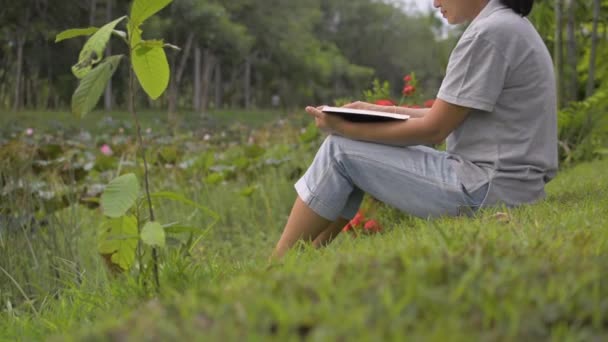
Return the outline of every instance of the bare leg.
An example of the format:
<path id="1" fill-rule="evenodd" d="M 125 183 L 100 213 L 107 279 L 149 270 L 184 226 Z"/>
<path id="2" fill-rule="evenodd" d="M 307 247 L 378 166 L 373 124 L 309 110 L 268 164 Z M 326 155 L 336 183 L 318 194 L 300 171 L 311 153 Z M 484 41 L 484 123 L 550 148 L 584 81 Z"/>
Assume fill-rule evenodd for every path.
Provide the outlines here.
<path id="1" fill-rule="evenodd" d="M 277 259 L 282 257 L 298 240 L 302 239 L 306 241 L 311 241 L 315 239 L 323 232 L 327 229 L 331 222 L 317 214 L 304 203 L 298 195 L 298 197 L 295 202 L 288 220 L 281 237 L 270 259 Z"/>
<path id="2" fill-rule="evenodd" d="M 341 232 L 344 227 L 349 221 L 348 219 L 340 218 L 329 225 L 329 227 L 320 234 L 313 242 L 313 246 L 317 248 L 324 247 L 330 244 Z"/>

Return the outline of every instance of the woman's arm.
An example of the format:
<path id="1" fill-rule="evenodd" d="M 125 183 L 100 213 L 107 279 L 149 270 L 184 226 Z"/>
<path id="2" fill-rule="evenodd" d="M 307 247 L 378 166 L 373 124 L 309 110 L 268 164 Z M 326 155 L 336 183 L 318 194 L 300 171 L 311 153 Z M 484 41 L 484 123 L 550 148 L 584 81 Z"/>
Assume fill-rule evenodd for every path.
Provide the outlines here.
<path id="1" fill-rule="evenodd" d="M 347 121 L 337 116 L 324 113 L 313 107 L 305 108 L 309 114 L 315 117 L 316 123 L 319 128 L 334 134 L 341 135 L 351 139 L 401 146 L 424 144 L 433 144 L 442 142 L 455 129 L 465 120 L 470 110 L 469 108 L 454 105 L 438 99 L 428 113 L 422 117 L 414 118 L 404 121 L 397 121 L 373 123 L 355 123 Z"/>
<path id="2" fill-rule="evenodd" d="M 430 110 L 430 108 L 408 108 L 397 106 L 383 106 L 364 102 L 358 101 L 342 106 L 346 108 L 361 109 L 377 111 L 386 112 L 386 113 L 403 114 L 408 115 L 413 118 L 420 118 L 425 116 Z"/>

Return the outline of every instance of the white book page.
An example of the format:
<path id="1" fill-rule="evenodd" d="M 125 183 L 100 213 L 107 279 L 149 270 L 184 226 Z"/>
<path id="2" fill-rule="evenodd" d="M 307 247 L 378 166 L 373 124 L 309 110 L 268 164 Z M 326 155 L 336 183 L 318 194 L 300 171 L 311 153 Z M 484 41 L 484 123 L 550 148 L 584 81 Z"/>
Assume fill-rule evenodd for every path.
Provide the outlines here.
<path id="1" fill-rule="evenodd" d="M 321 111 L 328 113 L 339 113 L 348 114 L 363 115 L 378 116 L 392 118 L 396 119 L 405 120 L 409 119 L 411 117 L 408 115 L 400 114 L 377 111 L 358 109 L 353 109 L 349 108 L 325 106 L 321 108 Z"/>

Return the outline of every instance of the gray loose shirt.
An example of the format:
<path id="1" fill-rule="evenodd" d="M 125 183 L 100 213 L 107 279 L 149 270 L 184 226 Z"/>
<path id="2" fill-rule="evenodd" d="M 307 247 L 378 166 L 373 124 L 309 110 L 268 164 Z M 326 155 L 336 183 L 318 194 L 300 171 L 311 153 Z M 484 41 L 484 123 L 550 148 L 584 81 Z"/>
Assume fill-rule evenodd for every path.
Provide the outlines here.
<path id="1" fill-rule="evenodd" d="M 448 152 L 455 165 L 456 172 L 466 190 L 472 192 L 489 183 L 489 189 L 483 206 L 502 203 L 512 205 L 535 202 L 545 196 L 544 187 L 556 174 L 558 164 L 557 147 L 557 120 L 556 87 L 552 60 L 545 44 L 529 20 L 518 15 L 498 0 L 491 0 L 467 28 L 451 55 L 445 77 L 437 97 L 449 103 L 471 108 L 470 116 L 447 138 Z"/>

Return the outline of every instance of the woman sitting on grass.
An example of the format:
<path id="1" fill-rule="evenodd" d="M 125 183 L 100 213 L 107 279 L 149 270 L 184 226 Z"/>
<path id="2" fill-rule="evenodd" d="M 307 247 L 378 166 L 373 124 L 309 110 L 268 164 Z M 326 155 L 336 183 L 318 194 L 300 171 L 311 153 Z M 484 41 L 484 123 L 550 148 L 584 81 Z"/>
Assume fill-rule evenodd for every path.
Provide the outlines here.
<path id="1" fill-rule="evenodd" d="M 306 107 L 306 112 L 315 118 L 316 126 L 330 134 L 321 147 L 308 171 L 294 186 L 299 194 L 272 257 L 280 257 L 300 239 L 311 240 L 316 247 L 328 244 L 358 211 L 364 192 L 409 214 L 424 218 L 458 215 L 475 212 L 478 208 L 501 204 L 513 206 L 537 201 L 545 197 L 544 186 L 555 176 L 557 168 L 557 127 L 556 88 L 551 57 L 542 39 L 526 16 L 530 13 L 534 0 L 434 0 L 434 5 L 452 25 L 471 22 L 451 54 L 445 78 L 432 108 L 418 109 L 383 107 L 361 102 L 351 103 L 347 107 L 406 114 L 412 116 L 408 121 L 373 123 L 352 123 L 333 115 L 328 115 L 313 107 Z M 441 142 L 447 138 L 447 153 L 423 146 Z"/>

